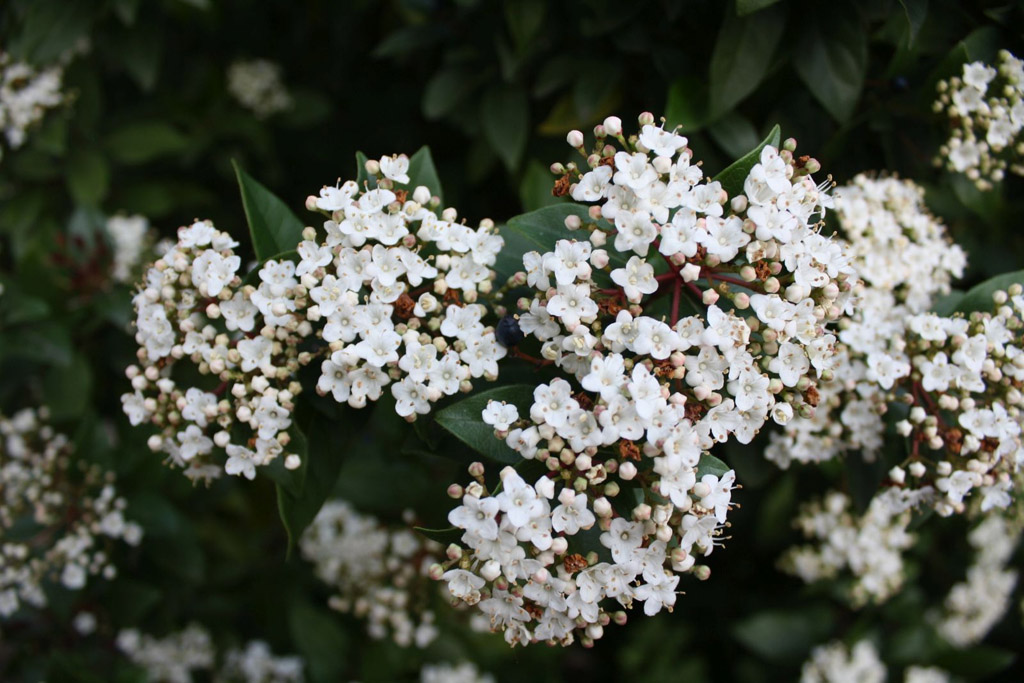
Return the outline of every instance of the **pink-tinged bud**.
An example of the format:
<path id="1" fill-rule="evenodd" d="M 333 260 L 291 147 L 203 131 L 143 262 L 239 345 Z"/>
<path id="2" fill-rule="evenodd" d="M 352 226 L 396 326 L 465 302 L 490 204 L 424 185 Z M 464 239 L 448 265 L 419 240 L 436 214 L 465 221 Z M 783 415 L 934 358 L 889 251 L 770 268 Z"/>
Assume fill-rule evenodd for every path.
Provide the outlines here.
<path id="1" fill-rule="evenodd" d="M 295 470 L 300 467 L 302 462 L 300 457 L 296 454 L 289 454 L 285 459 L 285 468 L 289 470 Z"/>
<path id="2" fill-rule="evenodd" d="M 750 297 L 745 292 L 741 292 L 734 295 L 733 302 L 736 308 L 740 310 L 746 310 L 750 305 Z"/>
<path id="3" fill-rule="evenodd" d="M 646 521 L 651 518 L 652 509 L 651 506 L 644 503 L 636 506 L 632 511 L 633 519 L 637 521 Z"/>
<path id="4" fill-rule="evenodd" d="M 622 123 L 620 118 L 615 116 L 609 116 L 604 120 L 603 125 L 606 132 L 612 136 L 619 136 L 622 132 Z"/>
<path id="5" fill-rule="evenodd" d="M 748 202 L 748 198 L 744 195 L 738 195 L 731 199 L 730 205 L 734 213 L 742 213 L 747 210 Z"/>
<path id="6" fill-rule="evenodd" d="M 444 568 L 438 563 L 434 563 L 429 567 L 428 574 L 431 579 L 436 581 L 441 580 L 445 572 Z"/>
<path id="7" fill-rule="evenodd" d="M 654 125 L 655 119 L 653 113 L 644 111 L 638 117 L 638 122 L 640 126 L 650 125 Z"/>
<path id="8" fill-rule="evenodd" d="M 607 267 L 610 261 L 609 255 L 607 251 L 603 249 L 594 249 L 590 256 L 590 262 L 594 268 L 603 269 Z"/>
<path id="9" fill-rule="evenodd" d="M 481 462 L 477 461 L 470 464 L 468 468 L 468 472 L 472 478 L 479 478 L 483 476 L 485 471 L 484 465 Z"/>
<path id="10" fill-rule="evenodd" d="M 563 537 L 557 537 L 552 540 L 551 552 L 552 552 L 556 555 L 563 555 L 568 550 L 568 541 Z"/>
<path id="11" fill-rule="evenodd" d="M 774 277 L 769 277 L 764 284 L 764 288 L 766 293 L 777 293 L 779 290 L 781 285 L 778 279 Z"/>
<path id="12" fill-rule="evenodd" d="M 504 576 L 500 576 L 494 583 L 494 587 L 499 590 L 509 590 L 509 585 L 507 580 Z"/>
<path id="13" fill-rule="evenodd" d="M 684 282 L 692 282 L 700 278 L 700 266 L 691 263 L 684 266 L 683 267 L 680 272 L 683 278 Z"/>
<path id="14" fill-rule="evenodd" d="M 448 496 L 453 499 L 460 499 L 464 496 L 464 491 L 463 487 L 458 484 L 453 483 L 448 487 L 447 492 Z"/>
<path id="15" fill-rule="evenodd" d="M 586 636 L 594 640 L 600 639 L 603 635 L 603 627 L 599 624 L 591 624 L 586 627 Z"/>
<path id="16" fill-rule="evenodd" d="M 594 127 L 593 131 L 596 138 L 600 140 L 606 137 L 608 133 L 605 128 L 602 124 L 599 124 Z"/>
<path id="17" fill-rule="evenodd" d="M 462 558 L 463 554 L 463 550 L 462 547 L 455 543 L 451 543 L 446 549 L 446 555 L 449 560 L 456 561 Z"/>
<path id="18" fill-rule="evenodd" d="M 532 577 L 535 582 L 542 584 L 547 582 L 550 578 L 550 574 L 547 569 L 542 567 L 534 573 Z"/>
<path id="19" fill-rule="evenodd" d="M 619 610 L 612 615 L 612 619 L 615 624 L 619 626 L 623 626 L 627 623 L 628 619 L 627 613 L 625 611 Z"/>
<path id="20" fill-rule="evenodd" d="M 489 560 L 480 568 L 480 574 L 486 581 L 491 582 L 498 578 L 501 574 L 501 566 L 496 560 Z"/>
<path id="21" fill-rule="evenodd" d="M 625 481 L 629 481 L 636 477 L 637 471 L 636 466 L 631 462 L 623 462 L 618 469 L 618 476 Z"/>
<path id="22" fill-rule="evenodd" d="M 702 296 L 702 300 L 704 304 L 709 306 L 714 304 L 718 301 L 719 297 L 718 292 L 712 289 L 708 289 L 703 292 Z"/>
<path id="23" fill-rule="evenodd" d="M 604 497 L 600 497 L 594 501 L 593 506 L 594 513 L 599 517 L 605 518 L 610 516 L 612 513 L 612 507 L 609 501 Z"/>
<path id="24" fill-rule="evenodd" d="M 588 214 L 591 219 L 596 221 L 601 219 L 601 207 L 596 205 L 588 208 Z"/>
<path id="25" fill-rule="evenodd" d="M 554 162 L 556 163 L 551 164 L 549 168 L 550 172 L 554 175 L 558 175 L 559 176 L 564 175 L 567 171 L 565 165 L 559 162 Z"/>
<path id="26" fill-rule="evenodd" d="M 571 214 L 564 219 L 564 224 L 567 229 L 572 230 L 578 230 L 582 225 L 582 220 L 579 215 Z"/>
<path id="27" fill-rule="evenodd" d="M 367 173 L 372 176 L 380 175 L 380 163 L 376 160 L 370 159 L 365 162 L 364 166 Z"/>
<path id="28" fill-rule="evenodd" d="M 584 143 L 584 137 L 582 132 L 578 130 L 572 130 L 567 134 L 566 141 L 570 146 L 577 149 L 582 147 Z"/>
<path id="29" fill-rule="evenodd" d="M 305 203 L 305 208 L 310 211 L 314 211 L 317 210 L 317 205 L 318 197 L 311 195 L 306 198 Z"/>
<path id="30" fill-rule="evenodd" d="M 594 247 L 601 247 L 605 245 L 607 241 L 607 235 L 604 231 L 598 230 L 593 230 L 590 234 L 589 238 L 591 243 Z"/>
<path id="31" fill-rule="evenodd" d="M 701 581 L 705 581 L 709 579 L 711 575 L 711 570 L 709 566 L 705 565 L 700 565 L 693 568 L 693 573 L 696 578 Z"/>

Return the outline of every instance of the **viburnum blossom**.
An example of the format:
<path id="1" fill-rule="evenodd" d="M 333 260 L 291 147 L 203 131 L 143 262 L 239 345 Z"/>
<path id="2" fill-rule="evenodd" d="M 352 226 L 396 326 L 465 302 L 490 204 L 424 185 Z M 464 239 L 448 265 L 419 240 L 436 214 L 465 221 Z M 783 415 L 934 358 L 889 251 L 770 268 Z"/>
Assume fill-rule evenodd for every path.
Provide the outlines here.
<path id="1" fill-rule="evenodd" d="M 373 517 L 358 513 L 345 500 L 327 502 L 301 537 L 299 544 L 303 557 L 314 564 L 317 575 L 335 591 L 328 604 L 334 609 L 366 620 L 368 634 L 377 639 L 389 637 L 399 646 L 424 648 L 438 636 L 433 611 L 429 608 L 428 569 L 441 553 L 441 547 L 434 541 L 426 540 L 405 528 L 387 526 Z"/>
<path id="2" fill-rule="evenodd" d="M 999 52 L 998 68 L 980 62 L 964 63 L 961 76 L 937 82 L 938 98 L 934 104 L 934 111 L 948 115 L 953 130 L 950 138 L 940 149 L 935 165 L 943 165 L 951 171 L 964 174 L 981 190 L 991 189 L 993 183 L 1002 181 L 1007 170 L 1018 175 L 1024 175 L 1024 142 L 1018 138 L 1024 125 L 1024 62 L 1005 50 Z"/>
<path id="3" fill-rule="evenodd" d="M 126 501 L 119 496 L 110 475 L 93 466 L 76 467 L 71 441 L 47 424 L 48 410 L 23 409 L 10 418 L 0 415 L 0 537 L 0 619 L 9 617 L 24 607 L 44 607 L 48 602 L 43 586 L 51 580 L 72 591 L 83 589 L 91 575 L 112 579 L 118 574 L 110 553 L 114 540 L 122 540 L 130 545 L 138 545 L 143 535 L 142 527 L 125 516 Z"/>
<path id="4" fill-rule="evenodd" d="M 280 65 L 264 59 L 236 61 L 229 66 L 227 72 L 227 91 L 244 107 L 250 110 L 261 119 L 289 109 L 293 106 L 293 99 L 284 84 Z"/>
<path id="5" fill-rule="evenodd" d="M 306 318 L 317 323 L 316 334 L 327 344 L 319 353 L 322 358 L 317 392 L 357 408 L 379 399 L 387 388 L 395 400 L 395 412 L 409 420 L 430 412 L 432 402 L 471 389 L 475 378 L 495 379 L 499 360 L 506 355 L 506 348 L 497 342 L 494 328 L 487 324 L 488 309 L 476 300 L 491 290 L 492 267 L 503 242 L 488 219 L 473 229 L 458 221 L 455 209 L 437 210 L 438 203 L 425 185 L 410 193 L 396 185 L 409 182 L 409 158 L 398 154 L 367 163 L 367 171 L 373 175 L 376 186 L 360 188 L 354 181 L 323 189 L 318 196 L 307 199 L 307 207 L 325 214 L 322 234 L 308 227 L 299 246 L 297 276 L 310 297 Z"/>
<path id="6" fill-rule="evenodd" d="M 858 272 L 865 273 L 855 315 L 841 322 L 834 382 L 821 382 L 821 408 L 811 421 L 789 423 L 784 435 L 774 434 L 765 456 L 785 467 L 793 460 L 824 460 L 857 448 L 869 459 L 877 458 L 885 439 L 884 414 L 903 416 L 893 421 L 897 434 L 909 440 L 909 455 L 889 471 L 888 486 L 921 491 L 918 502 L 929 505 L 942 516 L 965 511 L 973 499 L 981 512 L 1010 505 L 1017 473 L 1024 460 L 1021 437 L 1022 415 L 1024 300 L 1020 283 L 993 292 L 987 310 L 942 316 L 928 311 L 939 295 L 949 292 L 950 279 L 961 274 L 965 259 L 961 250 L 948 244 L 944 231 L 920 204 L 921 191 L 905 181 L 858 178 L 852 188 L 837 190 L 837 212 Z M 889 261 L 909 264 L 917 260 L 921 265 L 878 271 Z M 871 257 L 887 251 L 889 256 Z"/>
<path id="7" fill-rule="evenodd" d="M 809 177 L 818 162 L 794 160 L 792 140 L 781 150 L 765 145 L 738 195 L 731 197 L 718 181 L 705 179 L 683 136 L 654 126 L 653 115 L 643 114 L 640 137 L 623 138 L 617 118 L 596 129 L 596 152 L 586 156 L 587 169 L 557 163 L 552 169 L 563 176 L 555 188 L 592 207 L 566 217 L 566 227 L 585 237 L 557 241 L 552 252 L 524 254 L 524 271 L 511 278 L 510 286 L 531 285 L 537 294 L 519 300 L 518 326 L 527 335 L 514 354 L 539 366 L 553 364 L 570 375 L 536 387 L 528 418 L 497 422 L 498 405 L 487 406 L 485 418 L 514 451 L 543 466 L 528 478 L 513 468 L 502 470 L 500 492 L 489 492 L 480 471 L 472 485 L 450 489 L 463 502 L 448 517 L 463 532 L 461 554 L 437 570 L 456 599 L 479 606 L 511 644 L 544 641 L 569 643 L 580 630 L 585 644 L 601 636 L 605 625 L 627 618 L 622 609 L 641 601 L 648 616 L 673 607 L 681 573 L 709 576 L 709 569 L 695 562 L 722 541 L 736 475 L 707 453 L 714 445 L 732 438 L 748 444 L 769 418 L 781 423 L 812 413 L 817 402 L 816 382 L 830 377 L 835 339 L 825 327 L 849 309 L 853 273 L 842 247 L 819 233 L 820 221 L 832 199 Z M 579 552 L 581 538 L 593 536 L 603 550 Z M 528 354 L 531 344 L 539 347 L 539 358 Z M 610 134 L 626 149 L 616 152 Z"/>
<path id="8" fill-rule="evenodd" d="M 0 127 L 9 149 L 17 149 L 24 145 L 30 129 L 43 118 L 47 110 L 62 106 L 69 98 L 62 91 L 65 64 L 59 63 L 40 70 L 25 62 L 16 61 L 7 53 L 0 49 Z M 60 61 L 65 62 L 72 52 Z M 4 156 L 0 148 L 0 160 Z"/>
<path id="9" fill-rule="evenodd" d="M 134 299 L 139 363 L 126 370 L 134 391 L 121 397 L 124 411 L 134 426 L 148 421 L 161 429 L 149 440 L 152 450 L 164 453 L 173 466 L 182 467 L 188 478 L 210 480 L 224 472 L 253 479 L 257 469 L 282 456 L 287 468 L 299 467 L 299 455 L 288 454 L 294 397 L 302 391 L 295 374 L 301 362 L 308 362 L 308 356 L 299 355 L 298 343 L 313 331 L 302 315 L 303 293 L 295 276 L 294 262 L 269 260 L 257 271 L 258 286 L 241 284 L 241 259 L 232 251 L 238 243 L 208 222 L 199 221 L 178 230 L 178 242 L 148 269 Z M 212 378 L 208 386 L 180 386 L 173 370 L 180 363 L 190 363 L 199 374 Z"/>

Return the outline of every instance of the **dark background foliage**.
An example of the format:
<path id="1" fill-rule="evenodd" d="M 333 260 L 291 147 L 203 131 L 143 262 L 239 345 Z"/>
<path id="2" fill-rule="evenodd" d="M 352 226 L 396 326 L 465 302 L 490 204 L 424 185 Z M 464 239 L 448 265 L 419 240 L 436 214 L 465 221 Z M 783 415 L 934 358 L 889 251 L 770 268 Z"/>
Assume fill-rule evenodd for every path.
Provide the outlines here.
<path id="1" fill-rule="evenodd" d="M 964 524 L 931 520 L 910 558 L 916 581 L 886 606 L 854 612 L 843 606 L 834 586 L 808 588 L 776 571 L 775 559 L 798 538 L 790 524 L 799 501 L 837 481 L 862 501 L 889 466 L 775 470 L 754 447 L 725 450 L 742 483 L 730 541 L 711 557 L 712 579 L 686 582 L 674 612 L 611 629 L 594 650 L 533 648 L 509 652 L 501 640 L 453 631 L 424 654 L 369 640 L 357 622 L 326 609 L 327 592 L 300 558 L 285 559 L 287 544 L 270 481 L 221 481 L 205 491 L 163 467 L 120 413 L 119 395 L 129 387 L 122 370 L 132 360 L 129 291 L 110 283 L 104 217 L 119 212 L 144 214 L 166 235 L 198 216 L 240 236 L 246 230 L 231 160 L 285 200 L 301 218 L 304 198 L 325 184 L 354 177 L 357 149 L 372 157 L 430 146 L 449 203 L 472 221 L 488 215 L 498 221 L 551 203 L 549 163 L 570 157 L 564 134 L 618 113 L 627 126 L 645 109 L 680 125 L 711 174 L 752 148 L 776 122 L 841 185 L 860 171 L 885 171 L 914 179 L 928 188 L 928 202 L 972 257 L 965 285 L 1019 266 L 1023 252 L 1021 179 L 1012 177 L 990 194 L 936 168 L 932 160 L 948 131 L 930 108 L 936 82 L 975 58 L 992 62 L 1001 47 L 1020 55 L 1024 4 L 1018 2 L 745 0 L 633 1 L 454 0 L 251 2 L 240 0 L 11 0 L 0 6 L 0 47 L 18 57 L 44 66 L 83 38 L 92 49 L 72 62 L 65 81 L 74 103 L 47 116 L 23 149 L 5 152 L 0 171 L 0 407 L 7 415 L 24 405 L 48 404 L 59 426 L 74 436 L 80 455 L 116 470 L 133 514 L 147 529 L 144 545 L 119 557 L 120 578 L 72 595 L 53 587 L 50 608 L 4 625 L 0 643 L 0 678 L 12 680 L 137 680 L 139 672 L 117 658 L 111 638 L 128 625 L 160 635 L 195 621 L 208 625 L 221 645 L 266 638 L 278 653 L 301 653 L 313 680 L 395 680 L 415 677 L 422 660 L 471 658 L 504 680 L 777 680 L 794 678 L 812 646 L 833 638 L 874 637 L 895 677 L 907 663 L 939 664 L 968 679 L 1011 678 L 1022 639 L 1018 602 L 984 645 L 958 653 L 939 642 L 922 616 L 964 572 Z M 463 474 L 448 460 L 402 451 L 400 420 L 385 406 L 360 416 L 343 454 L 336 492 L 363 509 L 397 521 L 404 507 L 417 508 L 426 526 L 444 526 L 445 486 Z M 291 110 L 260 122 L 225 91 L 225 67 L 238 58 L 278 61 L 296 103 Z M 102 615 L 99 634 L 85 640 L 68 627 L 70 616 L 84 607 Z"/>

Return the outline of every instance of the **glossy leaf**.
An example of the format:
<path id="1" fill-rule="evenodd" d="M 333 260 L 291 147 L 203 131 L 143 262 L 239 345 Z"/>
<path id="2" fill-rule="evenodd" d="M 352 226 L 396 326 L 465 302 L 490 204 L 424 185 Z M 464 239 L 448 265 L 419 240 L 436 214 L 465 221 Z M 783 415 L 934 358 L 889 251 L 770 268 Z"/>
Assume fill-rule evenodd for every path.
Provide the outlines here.
<path id="1" fill-rule="evenodd" d="M 698 463 L 697 472 L 698 479 L 706 475 L 713 475 L 720 478 L 733 468 L 718 458 L 708 453 L 702 454 Z"/>
<path id="2" fill-rule="evenodd" d="M 493 427 L 484 423 L 480 415 L 490 400 L 501 401 L 516 405 L 521 416 L 528 415 L 533 399 L 534 387 L 526 385 L 511 385 L 496 388 L 468 397 L 440 411 L 436 417 L 436 422 L 453 435 L 477 452 L 493 461 L 505 464 L 516 464 L 523 461 L 522 456 L 508 446 L 501 440 L 495 437 Z"/>
<path id="3" fill-rule="evenodd" d="M 769 145 L 778 148 L 780 143 L 781 133 L 780 127 L 776 125 L 759 145 L 715 176 L 714 180 L 719 181 L 730 197 L 742 193 L 744 183 L 750 171 L 760 160 L 760 156 L 764 147 Z"/>
<path id="4" fill-rule="evenodd" d="M 1011 284 L 1024 284 L 1024 270 L 1014 272 L 1007 273 L 991 278 L 970 289 L 958 302 L 955 308 L 955 312 L 968 314 L 974 311 L 993 312 L 995 305 L 992 296 L 995 291 L 1000 290 L 1006 291 Z"/>
<path id="5" fill-rule="evenodd" d="M 189 139 L 175 128 L 166 123 L 154 121 L 135 124 L 119 129 L 108 137 L 105 144 L 113 159 L 124 164 L 141 164 L 163 156 L 177 153 L 188 147 Z"/>
<path id="6" fill-rule="evenodd" d="M 804 32 L 801 53 L 793 62 L 796 72 L 816 99 L 838 122 L 843 123 L 849 119 L 859 99 L 867 68 L 868 46 L 866 30 L 853 11 L 834 11 L 830 8 L 827 15 L 821 15 L 811 28 Z"/>
<path id="7" fill-rule="evenodd" d="M 285 203 L 265 187 L 242 170 L 237 162 L 233 162 L 253 245 L 257 258 L 262 261 L 280 253 L 294 250 L 302 238 L 301 235 L 304 225 L 291 211 Z"/>
<path id="8" fill-rule="evenodd" d="M 773 6 L 758 12 L 756 16 L 738 17 L 730 11 L 719 33 L 711 57 L 709 69 L 710 99 L 710 115 L 713 119 L 729 111 L 748 96 L 760 85 L 767 73 L 783 33 L 785 25 L 785 7 Z"/>
<path id="9" fill-rule="evenodd" d="M 518 86 L 501 86 L 489 87 L 483 98 L 481 106 L 481 121 L 484 133 L 491 147 L 495 150 L 508 170 L 515 170 L 518 166 L 526 145 L 529 120 L 529 107 L 526 91 Z"/>

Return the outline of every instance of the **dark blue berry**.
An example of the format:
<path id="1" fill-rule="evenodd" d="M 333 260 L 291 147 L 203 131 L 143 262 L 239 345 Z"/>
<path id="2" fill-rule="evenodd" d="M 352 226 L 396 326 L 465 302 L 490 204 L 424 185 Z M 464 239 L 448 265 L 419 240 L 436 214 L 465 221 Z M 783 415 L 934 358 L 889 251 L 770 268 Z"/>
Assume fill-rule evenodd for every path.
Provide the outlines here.
<path id="1" fill-rule="evenodd" d="M 503 317 L 499 322 L 496 329 L 495 334 L 497 340 L 503 347 L 510 348 L 517 346 L 523 340 L 525 336 L 519 325 L 517 316 L 509 314 Z"/>

